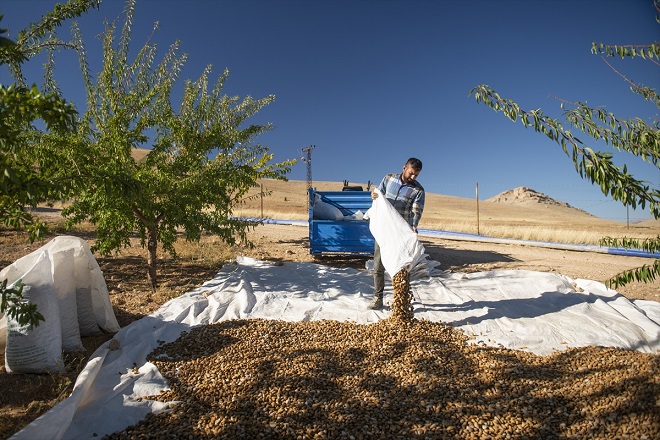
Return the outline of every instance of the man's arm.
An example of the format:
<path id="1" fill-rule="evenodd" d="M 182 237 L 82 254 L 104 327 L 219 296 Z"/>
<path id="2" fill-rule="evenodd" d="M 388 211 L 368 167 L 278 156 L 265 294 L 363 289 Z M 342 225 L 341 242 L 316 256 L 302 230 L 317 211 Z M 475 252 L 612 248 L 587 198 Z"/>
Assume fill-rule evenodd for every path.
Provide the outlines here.
<path id="1" fill-rule="evenodd" d="M 386 194 L 386 181 L 388 177 L 386 175 L 381 181 L 378 187 L 377 187 L 381 192 L 382 194 Z M 374 191 L 372 191 L 371 196 L 374 201 L 378 196 L 378 194 Z"/>
<path id="2" fill-rule="evenodd" d="M 413 201 L 412 210 L 413 213 L 412 228 L 414 232 L 418 232 L 418 225 L 421 219 L 422 214 L 424 209 L 425 199 L 425 191 L 420 191 Z"/>

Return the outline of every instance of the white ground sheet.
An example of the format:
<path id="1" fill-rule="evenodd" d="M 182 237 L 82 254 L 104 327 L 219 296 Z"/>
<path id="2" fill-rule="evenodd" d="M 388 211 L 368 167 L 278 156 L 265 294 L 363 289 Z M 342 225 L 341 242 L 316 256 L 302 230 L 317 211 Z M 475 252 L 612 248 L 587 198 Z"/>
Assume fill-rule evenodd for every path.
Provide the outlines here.
<path id="1" fill-rule="evenodd" d="M 77 380 L 71 396 L 15 435 L 14 439 L 90 439 L 121 430 L 139 421 L 149 413 L 166 409 L 166 404 L 139 399 L 144 396 L 154 395 L 167 388 L 167 384 L 153 364 L 146 362 L 146 356 L 160 344 L 173 341 L 192 326 L 239 318 L 260 318 L 292 321 L 328 319 L 368 324 L 389 317 L 390 311 L 370 311 L 367 306 L 371 299 L 372 279 L 368 270 L 334 268 L 310 263 L 287 262 L 277 265 L 240 257 L 235 264 L 227 265 L 216 277 L 197 289 L 170 301 L 153 314 L 120 330 L 114 337 L 121 348 L 110 351 L 110 341 L 97 350 Z M 444 273 L 435 268 L 436 263 L 425 259 L 411 274 L 416 318 L 451 324 L 475 338 L 470 342 L 529 351 L 541 355 L 568 348 L 595 345 L 619 347 L 654 353 L 660 351 L 660 303 L 651 301 L 631 301 L 600 283 L 581 279 L 574 280 L 558 274 L 527 271 L 494 271 L 468 274 Z M 391 290 L 386 290 L 385 303 L 391 302 Z"/>

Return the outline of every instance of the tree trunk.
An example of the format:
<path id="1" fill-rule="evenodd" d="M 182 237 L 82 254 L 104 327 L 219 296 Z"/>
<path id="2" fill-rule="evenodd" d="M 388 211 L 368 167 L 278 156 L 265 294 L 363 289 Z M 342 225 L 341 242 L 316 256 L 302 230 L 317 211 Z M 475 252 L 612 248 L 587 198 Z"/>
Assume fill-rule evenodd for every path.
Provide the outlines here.
<path id="1" fill-rule="evenodd" d="M 148 253 L 148 280 L 152 287 L 152 288 L 156 288 L 157 284 L 157 228 L 150 228 L 148 231 L 148 241 L 147 245 Z"/>

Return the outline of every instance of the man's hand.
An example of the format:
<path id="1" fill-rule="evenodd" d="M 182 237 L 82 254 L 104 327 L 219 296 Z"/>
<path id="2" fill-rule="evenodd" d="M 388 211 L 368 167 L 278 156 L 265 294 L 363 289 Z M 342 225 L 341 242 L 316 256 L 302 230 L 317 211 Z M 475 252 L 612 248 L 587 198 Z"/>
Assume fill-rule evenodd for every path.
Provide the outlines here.
<path id="1" fill-rule="evenodd" d="M 379 197 L 378 196 L 378 195 L 375 191 L 371 193 L 371 197 L 373 201 L 374 200 Z"/>

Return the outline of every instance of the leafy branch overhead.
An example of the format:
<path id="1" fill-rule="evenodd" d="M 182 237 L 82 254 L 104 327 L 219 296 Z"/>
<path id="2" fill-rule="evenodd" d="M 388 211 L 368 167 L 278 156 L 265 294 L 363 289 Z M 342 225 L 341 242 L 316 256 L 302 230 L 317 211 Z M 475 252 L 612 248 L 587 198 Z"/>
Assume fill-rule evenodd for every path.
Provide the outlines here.
<path id="1" fill-rule="evenodd" d="M 38 22 L 30 24 L 27 28 L 20 31 L 17 36 L 15 45 L 16 51 L 12 53 L 4 60 L 9 66 L 17 83 L 25 88 L 28 84 L 22 74 L 21 63 L 39 54 L 45 50 L 51 52 L 63 49 L 77 49 L 71 41 L 66 41 L 57 37 L 56 30 L 67 20 L 78 17 L 93 8 L 98 9 L 102 0 L 70 0 L 64 4 L 56 4 L 52 11 L 45 13 Z M 52 71 L 48 68 L 45 75 L 46 84 L 53 84 Z"/>
<path id="2" fill-rule="evenodd" d="M 626 166 L 616 166 L 611 152 L 594 151 L 570 131 L 563 128 L 561 122 L 544 114 L 541 110 L 523 110 L 512 100 L 503 98 L 487 85 L 479 85 L 471 91 L 477 101 L 505 114 L 513 122 L 520 120 L 525 127 L 532 127 L 560 145 L 565 153 L 572 158 L 576 170 L 581 177 L 600 185 L 602 192 L 616 200 L 635 208 L 639 205 L 644 209 L 648 203 L 651 212 L 656 218 L 660 217 L 660 190 L 651 188 L 648 182 L 635 179 L 627 170 Z M 577 103 L 576 108 L 564 113 L 569 123 L 595 139 L 602 139 L 619 150 L 625 150 L 644 160 L 657 166 L 660 151 L 657 127 L 649 126 L 640 119 L 624 121 L 618 120 L 611 114 L 599 109 L 592 109 L 581 103 Z M 610 123 L 611 128 L 597 125 L 593 116 Z"/>
<path id="3" fill-rule="evenodd" d="M 487 85 L 478 85 L 470 91 L 476 101 L 502 113 L 513 122 L 520 121 L 524 127 L 530 127 L 557 143 L 572 161 L 576 170 L 582 178 L 600 186 L 603 193 L 626 206 L 648 208 L 655 219 L 660 219 L 660 189 L 649 182 L 635 178 L 628 170 L 627 165 L 617 166 L 610 151 L 595 151 L 586 145 L 586 141 L 576 136 L 558 120 L 547 115 L 539 109 L 525 110 L 512 100 L 503 97 Z M 617 151 L 624 151 L 660 169 L 660 124 L 657 119 L 649 124 L 641 118 L 622 119 L 603 109 L 589 107 L 586 103 L 561 101 L 561 106 L 568 127 L 577 129 L 595 141 L 603 141 Z M 593 43 L 591 52 L 607 57 L 640 57 L 660 66 L 660 43 L 656 42 L 648 45 L 626 46 L 612 46 L 600 43 Z M 610 280 L 610 284 L 615 286 L 624 285 L 631 281 L 651 281 L 660 275 L 660 259 L 656 259 L 652 265 L 625 272 Z M 631 249 L 644 249 L 651 253 L 659 251 L 660 235 L 655 240 L 642 242 L 626 238 L 620 239 L 606 238 L 601 241 L 601 245 Z M 650 87 L 637 84 L 617 72 L 628 82 L 632 91 L 660 109 L 660 98 L 656 90 Z M 660 0 L 654 0 L 655 11 L 660 12 Z M 660 17 L 655 19 L 660 23 Z"/>
<path id="4" fill-rule="evenodd" d="M 660 258 L 655 258 L 651 264 L 622 272 L 611 279 L 608 284 L 615 289 L 634 281 L 643 282 L 651 281 L 660 275 Z M 605 237 L 601 239 L 601 245 L 614 248 L 635 249 L 650 253 L 660 253 L 660 240 L 656 239 L 655 240 L 647 239 L 642 241 L 625 237 L 620 239 L 609 237 Z"/>

